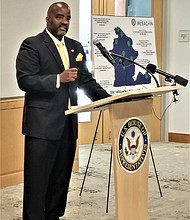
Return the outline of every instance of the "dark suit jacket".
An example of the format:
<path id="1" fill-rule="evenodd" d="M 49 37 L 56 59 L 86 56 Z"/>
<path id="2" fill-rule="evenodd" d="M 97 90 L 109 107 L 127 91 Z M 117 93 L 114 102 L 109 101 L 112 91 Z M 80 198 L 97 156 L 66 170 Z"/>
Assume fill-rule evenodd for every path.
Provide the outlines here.
<path id="1" fill-rule="evenodd" d="M 78 87 L 83 90 L 93 101 L 110 96 L 92 77 L 92 76 L 88 71 L 86 65 L 86 57 L 81 44 L 79 42 L 65 36 L 65 43 L 68 50 L 70 62 L 70 67 L 76 67 L 78 70 L 78 78 L 73 82 L 61 84 L 60 88 L 56 89 L 56 82 L 57 74 L 61 73 L 64 69 L 60 56 L 54 43 L 45 30 L 36 36 L 30 37 L 24 40 L 21 46 L 16 60 L 17 78 L 18 84 L 21 90 L 25 91 L 25 100 L 23 116 L 23 134 L 43 139 L 56 140 L 60 138 L 65 124 L 65 116 L 64 111 L 66 110 L 69 96 L 71 100 L 71 105 L 77 105 L 77 96 L 76 91 Z M 77 116 L 72 114 L 74 136 L 77 138 Z M 82 60 L 78 59 L 82 57 Z M 80 53 L 84 56 L 79 55 Z"/>

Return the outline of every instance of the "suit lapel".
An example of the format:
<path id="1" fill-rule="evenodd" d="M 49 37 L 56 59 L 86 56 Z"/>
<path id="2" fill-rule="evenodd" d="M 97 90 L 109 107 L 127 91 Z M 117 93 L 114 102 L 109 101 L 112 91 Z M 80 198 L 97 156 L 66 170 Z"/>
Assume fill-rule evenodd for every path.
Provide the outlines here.
<path id="1" fill-rule="evenodd" d="M 69 41 L 67 37 L 65 37 L 65 42 L 67 49 L 69 57 L 70 65 L 71 69 L 73 66 L 74 68 L 76 63 L 75 62 L 75 55 L 76 51 L 75 53 L 75 48 L 73 48 L 73 44 L 71 44 L 70 39 Z"/>
<path id="2" fill-rule="evenodd" d="M 53 41 L 50 36 L 49 36 L 45 30 L 43 32 L 43 36 L 44 42 L 53 56 L 59 66 L 62 72 L 64 70 L 64 66 L 61 59 L 58 51 Z"/>

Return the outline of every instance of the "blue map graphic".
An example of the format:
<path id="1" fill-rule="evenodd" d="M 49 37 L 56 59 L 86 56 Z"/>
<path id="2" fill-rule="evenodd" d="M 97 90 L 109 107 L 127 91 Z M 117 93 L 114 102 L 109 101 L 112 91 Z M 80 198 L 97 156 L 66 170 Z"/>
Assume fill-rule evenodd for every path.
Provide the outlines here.
<path id="1" fill-rule="evenodd" d="M 148 73 L 143 74 L 142 72 L 139 72 L 136 79 L 133 78 L 135 74 L 135 64 L 134 64 L 130 62 L 114 56 L 115 64 L 115 72 L 114 87 L 124 86 L 128 86 L 144 84 L 150 84 L 151 82 L 151 78 Z M 113 39 L 113 48 L 110 52 L 126 57 L 133 61 L 138 57 L 138 51 L 135 51 L 132 46 L 133 46 L 133 40 L 124 33 L 120 27 L 116 27 L 114 30 L 116 34 L 118 37 Z"/>

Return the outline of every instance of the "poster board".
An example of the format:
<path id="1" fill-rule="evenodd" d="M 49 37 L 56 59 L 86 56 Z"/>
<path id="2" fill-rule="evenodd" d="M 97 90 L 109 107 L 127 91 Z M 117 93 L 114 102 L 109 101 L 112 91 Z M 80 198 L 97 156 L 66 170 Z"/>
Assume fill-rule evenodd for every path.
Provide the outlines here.
<path id="1" fill-rule="evenodd" d="M 145 67 L 150 63 L 157 65 L 156 48 L 155 43 L 154 22 L 154 18 L 133 17 L 111 16 L 92 16 L 92 39 L 94 39 L 101 43 L 108 51 L 128 58 Z M 114 57 L 115 61 L 115 66 L 108 62 L 105 57 L 103 57 L 98 48 L 93 44 L 92 51 L 94 63 L 94 75 L 98 83 L 108 91 L 112 95 L 114 95 L 125 92 L 130 90 L 146 88 L 154 88 L 157 86 L 155 80 L 148 74 L 146 70 L 128 61 L 124 61 L 120 58 Z M 155 76 L 158 81 L 160 81 L 157 72 Z"/>

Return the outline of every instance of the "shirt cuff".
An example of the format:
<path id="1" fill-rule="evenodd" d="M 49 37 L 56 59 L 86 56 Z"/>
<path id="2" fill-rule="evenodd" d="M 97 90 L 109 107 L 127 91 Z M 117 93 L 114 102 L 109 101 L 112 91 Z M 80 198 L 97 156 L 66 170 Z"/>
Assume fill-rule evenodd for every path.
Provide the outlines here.
<path id="1" fill-rule="evenodd" d="M 61 75 L 57 74 L 56 87 L 57 88 L 61 87 L 60 86 L 60 76 Z"/>

